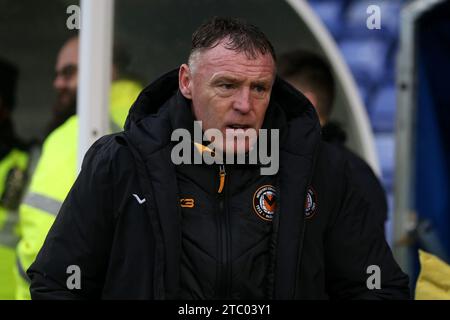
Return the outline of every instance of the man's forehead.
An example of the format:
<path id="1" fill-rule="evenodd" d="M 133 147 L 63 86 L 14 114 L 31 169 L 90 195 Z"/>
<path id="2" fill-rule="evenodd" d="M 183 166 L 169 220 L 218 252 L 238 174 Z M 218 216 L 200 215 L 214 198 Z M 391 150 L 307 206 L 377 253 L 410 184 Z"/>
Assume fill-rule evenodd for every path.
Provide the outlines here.
<path id="1" fill-rule="evenodd" d="M 241 71 L 233 71 L 224 70 L 216 72 L 209 74 L 209 79 L 211 82 L 224 80 L 225 81 L 241 82 L 243 81 L 250 80 L 254 82 L 272 82 L 274 77 L 274 73 L 268 70 L 265 72 L 251 72 L 247 70 Z"/>
<path id="2" fill-rule="evenodd" d="M 258 51 L 255 52 L 255 56 L 253 57 L 248 53 L 243 51 L 239 51 L 227 48 L 221 43 L 216 46 L 212 48 L 208 49 L 204 49 L 200 54 L 199 58 L 203 61 L 207 62 L 214 61 L 214 62 L 226 60 L 233 60 L 246 61 L 249 65 L 254 64 L 262 63 L 274 64 L 273 58 L 270 53 L 263 54 Z"/>
<path id="3" fill-rule="evenodd" d="M 258 53 L 256 57 L 249 57 L 248 53 L 235 51 L 226 48 L 220 45 L 204 51 L 198 56 L 198 65 L 202 70 L 207 72 L 213 77 L 217 77 L 220 75 L 231 77 L 237 77 L 241 74 L 256 75 L 262 75 L 269 77 L 275 73 L 275 64 L 271 55 L 269 54 L 262 54 Z"/>
<path id="4" fill-rule="evenodd" d="M 69 42 L 64 45 L 60 52 L 58 56 L 56 67 L 58 69 L 64 68 L 65 67 L 69 65 L 77 65 L 78 63 L 78 40 L 70 40 Z"/>

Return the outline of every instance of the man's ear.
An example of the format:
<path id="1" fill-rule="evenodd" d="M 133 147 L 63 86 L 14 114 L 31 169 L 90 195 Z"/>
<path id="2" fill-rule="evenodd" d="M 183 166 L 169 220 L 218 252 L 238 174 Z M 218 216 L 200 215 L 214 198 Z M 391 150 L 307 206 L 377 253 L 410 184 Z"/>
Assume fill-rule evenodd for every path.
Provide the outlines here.
<path id="1" fill-rule="evenodd" d="M 189 66 L 186 64 L 182 64 L 179 70 L 179 88 L 184 97 L 188 99 L 192 99 L 192 94 L 191 90 L 192 82 L 192 75 Z"/>

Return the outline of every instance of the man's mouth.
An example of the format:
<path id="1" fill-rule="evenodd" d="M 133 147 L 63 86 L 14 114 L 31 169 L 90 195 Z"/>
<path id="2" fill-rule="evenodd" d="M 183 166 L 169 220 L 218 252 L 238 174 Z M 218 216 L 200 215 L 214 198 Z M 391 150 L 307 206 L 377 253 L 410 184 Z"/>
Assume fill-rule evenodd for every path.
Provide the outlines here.
<path id="1" fill-rule="evenodd" d="M 250 128 L 250 126 L 249 125 L 235 124 L 229 124 L 231 125 L 227 125 L 226 128 L 227 129 L 237 130 L 238 129 L 246 130 Z"/>

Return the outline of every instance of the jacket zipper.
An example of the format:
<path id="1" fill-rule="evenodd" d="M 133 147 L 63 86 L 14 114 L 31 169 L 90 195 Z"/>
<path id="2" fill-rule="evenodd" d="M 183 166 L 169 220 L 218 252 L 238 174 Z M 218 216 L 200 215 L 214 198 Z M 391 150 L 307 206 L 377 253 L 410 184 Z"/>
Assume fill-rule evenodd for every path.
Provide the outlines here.
<path id="1" fill-rule="evenodd" d="M 224 164 L 219 166 L 219 179 L 218 200 L 219 210 L 218 214 L 219 234 L 219 264 L 217 280 L 218 279 L 216 294 L 217 298 L 222 299 L 230 297 L 230 284 L 231 278 L 230 255 L 230 235 L 229 216 L 226 203 L 227 188 L 226 187 L 226 173 Z"/>

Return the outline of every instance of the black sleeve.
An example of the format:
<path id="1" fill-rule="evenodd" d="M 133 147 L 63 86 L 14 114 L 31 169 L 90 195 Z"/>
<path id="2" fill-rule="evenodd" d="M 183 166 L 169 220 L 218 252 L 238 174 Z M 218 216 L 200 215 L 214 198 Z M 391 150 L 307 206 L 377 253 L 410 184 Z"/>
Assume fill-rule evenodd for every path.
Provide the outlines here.
<path id="1" fill-rule="evenodd" d="M 87 153 L 83 162 L 82 169 L 70 192 L 66 198 L 58 215 L 35 261 L 26 272 L 31 280 L 30 290 L 32 299 L 95 299 L 100 298 L 107 266 L 112 238 L 113 225 L 111 181 L 111 165 L 100 139 Z M 69 269 L 70 266 L 78 266 L 80 273 L 80 289 L 74 288 L 69 289 L 67 283 L 76 284 L 74 276 L 77 272 Z"/>
<path id="2" fill-rule="evenodd" d="M 394 259 L 390 249 L 384 237 L 384 224 L 380 218 L 380 206 L 375 202 L 378 197 L 372 197 L 358 187 L 359 183 L 355 181 L 354 171 L 353 173 L 348 161 L 346 166 L 342 199 L 336 211 L 336 215 L 328 227 L 327 235 L 325 240 L 327 289 L 332 299 L 409 299 L 410 297 L 408 277 L 401 270 Z M 369 266 L 379 267 L 380 283 L 379 288 L 373 288 L 375 271 Z M 367 179 L 367 183 L 372 183 L 373 179 Z"/>
<path id="3" fill-rule="evenodd" d="M 385 191 L 380 181 L 366 162 L 347 148 L 343 148 L 344 153 L 348 162 L 349 169 L 352 173 L 352 179 L 354 187 L 358 189 L 363 197 L 369 199 L 373 208 L 373 212 L 379 220 L 373 222 L 382 225 L 387 221 L 388 215 L 387 216 L 388 209 Z"/>

